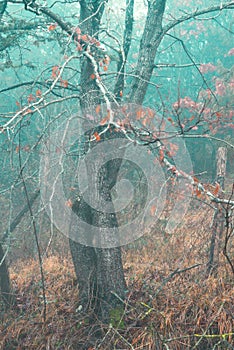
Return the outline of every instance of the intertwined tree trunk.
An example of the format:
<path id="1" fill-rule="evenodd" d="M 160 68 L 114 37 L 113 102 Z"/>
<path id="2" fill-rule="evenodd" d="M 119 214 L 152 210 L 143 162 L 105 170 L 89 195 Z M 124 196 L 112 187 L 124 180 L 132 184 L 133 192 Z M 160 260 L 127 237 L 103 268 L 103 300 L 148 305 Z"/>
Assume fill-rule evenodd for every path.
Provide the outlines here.
<path id="1" fill-rule="evenodd" d="M 109 321 L 111 309 L 122 308 L 122 301 L 125 297 L 126 289 L 120 248 L 96 248 L 82 245 L 77 242 L 70 240 L 70 247 L 79 286 L 79 294 L 80 300 L 83 310 L 92 309 L 99 318 L 103 321 Z M 89 78 L 93 72 L 93 67 L 91 61 L 84 56 L 82 63 L 81 76 L 81 106 L 84 112 L 91 107 L 100 103 L 100 96 L 98 88 L 94 80 Z M 104 9 L 104 5 L 100 0 L 92 4 L 81 1 L 81 9 L 80 22 L 84 23 L 82 27 L 82 32 L 97 37 L 100 21 Z M 111 203 L 110 189 L 115 185 L 121 163 L 118 161 L 113 161 L 102 168 L 96 190 L 96 194 Z M 95 212 L 92 208 L 87 206 L 83 200 L 76 202 L 73 207 L 74 212 L 81 211 L 84 219 L 92 225 L 111 227 L 117 223 L 116 215 L 107 216 L 99 212 Z M 100 164 L 97 163 L 87 164 L 87 172 L 91 177 L 99 171 Z M 116 239 L 113 237 L 106 237 L 103 232 L 103 240 Z M 86 232 L 78 232 L 81 236 L 87 234 Z M 95 179 L 90 178 L 91 182 L 95 182 Z M 99 200 L 94 197 L 92 201 Z M 97 13 L 97 15 L 92 14 Z"/>
<path id="2" fill-rule="evenodd" d="M 123 310 L 123 302 L 127 288 L 124 277 L 120 247 L 108 248 L 97 248 L 83 245 L 77 242 L 70 240 L 70 246 L 79 286 L 80 303 L 84 311 L 91 308 L 102 321 L 108 321 L 112 310 Z M 91 205 L 88 205 L 82 197 L 74 203 L 72 209 L 77 214 L 82 215 L 82 219 L 99 230 L 101 241 L 97 242 L 99 246 L 118 246 L 117 237 L 106 231 L 105 228 L 117 227 L 117 220 L 111 196 L 111 190 L 116 183 L 118 174 L 121 164 L 121 158 L 116 158 L 101 167 L 99 159 L 95 162 L 87 162 L 86 167 L 90 182 L 94 184 L 95 188 L 93 192 L 89 194 L 88 198 Z M 112 213 L 107 213 L 93 209 L 94 205 L 101 199 L 108 202 L 112 208 Z M 119 132 L 116 136 L 114 131 L 111 131 L 104 135 L 109 138 L 119 137 Z M 83 231 L 81 226 L 77 235 L 81 237 L 88 234 Z M 98 180 L 94 179 L 96 174 L 98 174 Z M 96 146 L 94 141 L 90 147 Z M 93 240 L 98 239 L 94 235 Z M 91 130 L 92 135 L 94 131 Z"/>
<path id="3" fill-rule="evenodd" d="M 85 311 L 91 307 L 100 318 L 104 321 L 109 321 L 111 310 L 122 307 L 122 302 L 125 298 L 126 288 L 120 247 L 103 249 L 85 246 L 70 240 L 70 245 L 71 251 L 79 286 L 80 303 Z M 148 5 L 148 13 L 139 52 L 139 58 L 129 100 L 130 102 L 141 103 L 143 102 L 152 73 L 155 56 L 163 35 L 162 26 L 162 21 L 166 0 L 161 0 L 157 1 L 150 1 Z M 93 68 L 92 63 L 85 55 L 82 62 L 81 77 L 81 105 L 84 111 L 100 103 L 102 97 L 95 80 L 89 78 L 93 73 Z M 82 28 L 82 32 L 97 36 L 100 22 L 104 6 L 101 5 L 101 1 L 90 2 L 80 1 L 81 11 L 80 22 L 83 23 Z M 120 97 L 120 91 L 124 88 L 124 80 L 121 75 L 124 73 L 124 66 L 130 46 L 133 20 L 133 1 L 127 1 L 126 24 L 124 39 L 124 51 L 125 57 L 120 56 L 119 70 L 114 91 L 115 96 Z M 116 160 L 104 165 L 100 174 L 97 193 L 111 203 L 110 189 L 116 184 L 117 177 L 121 162 Z M 81 200 L 73 205 L 73 211 L 77 213 L 80 211 L 83 218 L 97 226 L 105 226 L 110 227 L 117 223 L 116 215 L 109 216 L 98 213 L 87 207 L 84 201 Z M 95 174 L 95 166 L 98 170 L 98 164 L 87 164 L 88 174 Z M 117 237 L 105 236 L 103 232 L 103 239 L 113 240 Z M 85 235 L 85 232 L 79 232 L 80 235 Z M 117 136 L 112 132 L 112 137 Z"/>

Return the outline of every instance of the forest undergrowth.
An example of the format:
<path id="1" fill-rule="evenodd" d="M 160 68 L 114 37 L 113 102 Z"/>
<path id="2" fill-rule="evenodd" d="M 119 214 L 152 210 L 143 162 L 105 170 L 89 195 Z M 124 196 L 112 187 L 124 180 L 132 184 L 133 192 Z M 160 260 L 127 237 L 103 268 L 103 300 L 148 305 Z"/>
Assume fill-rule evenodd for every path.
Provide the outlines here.
<path id="1" fill-rule="evenodd" d="M 165 220 L 161 219 L 149 233 L 130 245 L 123 248 L 124 267 L 128 288 L 124 314 L 114 314 L 109 325 L 102 324 L 88 314 L 83 315 L 79 308 L 79 295 L 71 259 L 65 243 L 61 243 L 60 250 L 51 251 L 44 259 L 43 265 L 45 276 L 46 306 L 46 322 L 42 321 L 43 301 L 38 261 L 32 258 L 19 258 L 11 263 L 10 274 L 13 289 L 16 299 L 16 305 L 8 312 L 1 311 L 0 350 L 21 350 L 26 349 L 35 350 L 112 350 L 116 349 L 153 350 L 168 349 L 172 350 L 195 349 L 205 350 L 234 349 L 234 286 L 232 272 L 221 250 L 219 258 L 219 267 L 215 273 L 207 275 L 207 265 L 211 233 L 212 211 L 201 205 L 194 206 L 185 217 L 182 224 L 171 234 L 164 233 Z M 229 247 L 229 255 L 233 258 L 234 248 L 233 242 Z"/>

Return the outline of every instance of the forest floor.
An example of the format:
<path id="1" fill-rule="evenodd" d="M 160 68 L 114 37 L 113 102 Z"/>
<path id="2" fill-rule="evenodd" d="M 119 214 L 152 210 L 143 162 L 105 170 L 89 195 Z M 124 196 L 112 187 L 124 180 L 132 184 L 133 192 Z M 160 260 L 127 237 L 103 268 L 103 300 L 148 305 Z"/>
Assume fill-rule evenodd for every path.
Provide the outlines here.
<path id="1" fill-rule="evenodd" d="M 42 318 L 44 308 L 38 259 L 17 257 L 11 261 L 10 274 L 17 305 L 9 311 L 1 313 L 0 338 L 0 350 L 13 350 L 33 349 L 42 350 L 122 350 L 135 349 L 153 350 L 168 349 L 173 350 L 194 349 L 207 350 L 234 349 L 234 286 L 231 268 L 222 252 L 222 240 L 218 268 L 215 274 L 207 274 L 207 265 L 211 236 L 212 210 L 202 205 L 195 205 L 186 215 L 181 225 L 171 234 L 166 234 L 164 228 L 165 220 L 161 219 L 155 228 L 134 243 L 123 248 L 124 269 L 129 291 L 127 297 L 124 317 L 117 319 L 111 325 L 103 325 L 98 320 L 90 322 L 89 315 L 83 316 L 79 310 L 79 298 L 75 275 L 68 249 L 65 245 L 50 252 L 44 260 L 43 266 L 45 275 L 46 309 L 46 322 Z M 229 257 L 234 258 L 234 242 L 228 246 Z M 98 332 L 98 340 L 94 341 L 95 332 Z"/>

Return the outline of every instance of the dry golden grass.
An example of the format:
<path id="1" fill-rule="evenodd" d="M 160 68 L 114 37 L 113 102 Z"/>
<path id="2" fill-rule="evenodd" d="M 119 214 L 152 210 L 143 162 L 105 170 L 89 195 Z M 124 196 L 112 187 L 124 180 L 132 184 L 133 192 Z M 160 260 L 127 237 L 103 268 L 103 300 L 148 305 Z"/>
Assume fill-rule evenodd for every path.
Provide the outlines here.
<path id="1" fill-rule="evenodd" d="M 234 293 L 233 276 L 224 256 L 220 255 L 219 268 L 217 274 L 213 276 L 207 276 L 206 267 L 211 231 L 209 227 L 211 220 L 211 213 L 203 208 L 193 209 L 186 217 L 182 225 L 172 234 L 165 234 L 163 227 L 164 222 L 160 221 L 150 233 L 131 246 L 123 249 L 124 268 L 129 290 L 126 306 L 124 323 L 120 319 L 119 327 L 112 327 L 100 324 L 98 320 L 92 324 L 78 312 L 79 299 L 74 272 L 69 254 L 63 257 L 56 255 L 45 258 L 44 264 L 47 307 L 47 317 L 44 323 L 42 318 L 43 302 L 38 262 L 34 260 L 19 261 L 11 267 L 11 278 L 17 301 L 17 307 L 3 316 L 0 331 L 0 349 L 5 350 L 37 349 L 42 350 L 109 350 L 116 349 L 153 350 L 168 349 L 172 350 L 195 349 L 205 350 L 234 349 Z M 94 341 L 94 332 L 98 332 L 98 340 Z M 180 271 L 197 264 L 198 266 L 185 271 Z M 233 256 L 234 250 L 232 245 L 229 252 Z"/>

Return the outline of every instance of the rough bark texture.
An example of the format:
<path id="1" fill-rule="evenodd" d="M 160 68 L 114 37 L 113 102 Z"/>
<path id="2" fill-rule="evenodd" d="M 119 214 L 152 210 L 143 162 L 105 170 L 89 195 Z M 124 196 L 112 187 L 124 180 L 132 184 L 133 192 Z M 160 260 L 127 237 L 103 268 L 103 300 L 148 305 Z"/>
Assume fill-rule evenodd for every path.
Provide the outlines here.
<path id="1" fill-rule="evenodd" d="M 6 260 L 4 257 L 4 253 L 3 248 L 1 242 L 0 245 L 0 281 L 1 295 L 2 299 L 6 306 L 6 307 L 10 306 L 13 300 L 11 292 L 10 282 L 8 268 L 6 264 Z"/>
<path id="2" fill-rule="evenodd" d="M 217 154 L 216 177 L 217 181 L 220 185 L 223 190 L 224 188 L 224 184 L 226 173 L 227 155 L 227 148 L 223 147 L 219 147 L 218 150 Z"/>
<path id="3" fill-rule="evenodd" d="M 122 98 L 122 94 L 124 89 L 125 81 L 125 66 L 130 47 L 132 38 L 132 34 L 134 18 L 133 19 L 134 4 L 134 0 L 126 0 L 126 11 L 125 24 L 125 28 L 123 42 L 123 48 L 124 49 L 119 52 L 119 59 L 117 67 L 118 72 L 114 90 L 114 95 L 115 93 L 116 100 L 120 101 Z"/>
<path id="4" fill-rule="evenodd" d="M 219 263 L 219 257 L 221 250 L 222 240 L 223 230 L 224 232 L 225 215 L 223 207 L 221 205 L 217 205 L 217 208 L 213 219 L 212 232 L 209 254 L 209 260 L 207 266 L 207 274 L 215 274 L 217 271 Z M 224 189 L 224 184 L 226 172 L 227 154 L 227 149 L 224 147 L 219 147 L 217 152 L 216 167 L 216 180 L 219 184 L 223 191 Z M 222 194 L 220 194 L 219 197 L 222 198 Z"/>
<path id="5" fill-rule="evenodd" d="M 80 28 L 82 32 L 96 38 L 97 40 L 99 30 L 100 22 L 104 9 L 104 2 L 99 0 L 97 1 L 80 1 L 80 21 L 81 25 Z M 81 76 L 80 80 L 81 94 L 81 105 L 84 110 L 96 105 L 100 103 L 99 98 L 99 90 L 96 84 L 95 79 L 90 78 L 94 72 L 93 67 L 90 61 L 84 56 L 83 57 L 81 63 Z"/>
<path id="6" fill-rule="evenodd" d="M 139 56 L 134 78 L 132 83 L 130 96 L 129 100 L 134 103 L 142 104 L 147 90 L 148 84 L 150 80 L 154 66 L 154 61 L 158 47 L 163 37 L 163 31 L 162 24 L 163 16 L 165 9 L 166 0 L 154 0 L 148 2 L 148 12 L 145 26 L 142 38 L 140 43 Z"/>
<path id="7" fill-rule="evenodd" d="M 102 249 L 85 246 L 70 240 L 71 251 L 79 286 L 80 298 L 80 303 L 85 311 L 91 307 L 100 318 L 104 321 L 109 321 L 111 310 L 121 307 L 125 295 L 126 287 L 123 270 L 121 255 L 121 248 Z M 166 0 L 149 1 L 148 14 L 140 47 L 139 54 L 139 58 L 129 100 L 131 102 L 142 103 L 144 99 L 149 81 L 151 77 L 156 53 L 163 36 L 162 21 Z M 108 163 L 100 169 L 98 163 L 86 164 L 90 178 L 99 168 L 99 179 L 95 193 L 112 204 L 110 192 L 111 188 L 115 185 L 121 163 L 118 159 Z M 84 56 L 81 66 L 81 105 L 84 110 L 100 103 L 100 95 L 94 79 L 89 79 L 94 72 L 93 67 L 87 56 Z M 100 1 L 90 1 L 92 2 L 81 1 L 80 23 L 82 32 L 97 37 L 101 18 L 104 7 Z M 81 200 L 73 205 L 73 211 L 82 216 L 88 222 L 97 227 L 110 227 L 117 226 L 117 219 L 115 213 L 111 216 L 104 213 L 92 210 L 82 198 Z M 126 17 L 126 28 L 124 40 L 124 55 L 127 56 L 130 47 L 133 16 L 133 1 L 129 1 Z M 124 72 L 125 57 L 121 57 L 120 63 L 118 69 L 121 74 L 117 78 L 115 89 L 116 96 L 119 95 L 124 83 L 122 76 Z M 107 234 L 104 229 L 101 236 L 104 241 L 111 241 L 115 244 L 118 238 Z M 110 138 L 116 136 L 112 129 L 112 136 L 109 135 Z M 99 198 L 92 197 L 92 201 L 98 200 Z M 85 235 L 85 232 L 79 232 L 80 235 Z M 108 133 L 105 133 L 105 137 L 108 137 Z M 91 177 L 89 181 L 94 181 Z"/>
<path id="8" fill-rule="evenodd" d="M 79 302 L 82 307 L 83 311 L 91 310 L 104 322 L 109 322 L 111 311 L 122 306 L 121 300 L 124 300 L 126 289 L 120 247 L 108 249 L 104 249 L 85 246 L 77 242 L 70 240 L 70 247 L 79 287 Z M 91 74 L 93 74 L 93 67 L 90 61 L 84 56 L 81 66 L 81 106 L 84 111 L 91 108 L 99 103 L 99 91 L 96 85 L 95 79 L 90 79 Z M 84 24 L 81 27 L 81 31 L 97 38 L 100 21 L 104 7 L 104 3 L 100 1 L 91 2 L 81 1 L 81 5 L 80 22 Z M 102 226 L 111 227 L 117 224 L 116 215 L 109 216 L 103 213 L 97 212 L 90 207 L 82 199 L 73 205 L 73 211 L 79 214 L 87 222 L 97 227 Z M 121 164 L 119 161 L 114 161 L 102 167 L 97 185 L 98 187 L 95 192 L 97 196 L 101 196 L 103 199 L 111 201 L 110 190 L 115 185 L 119 168 Z M 90 181 L 95 181 L 92 176 L 101 165 L 97 163 L 86 164 L 87 172 L 90 177 Z M 103 233 L 103 240 L 114 240 L 117 238 L 108 236 Z M 79 231 L 79 235 L 85 235 L 88 233 Z M 91 202 L 99 199 L 93 197 Z M 95 146 L 94 141 L 91 147 Z M 77 230 L 82 230 L 78 226 Z M 90 133 L 94 134 L 94 130 Z"/>
<path id="9" fill-rule="evenodd" d="M 112 310 L 122 307 L 122 301 L 125 297 L 126 287 L 123 270 L 120 247 L 112 248 L 96 248 L 82 245 L 77 242 L 70 240 L 70 246 L 79 286 L 80 303 L 84 311 L 92 309 L 99 318 L 103 321 L 108 321 Z M 107 241 L 112 246 L 116 245 L 117 236 L 112 235 L 103 228 L 110 227 L 117 227 L 118 225 L 111 197 L 111 190 L 116 183 L 121 162 L 121 158 L 116 158 L 101 167 L 98 160 L 95 162 L 87 162 L 86 167 L 90 182 L 94 183 L 96 187 L 94 192 L 89 194 L 89 203 L 95 205 L 101 198 L 113 206 L 113 213 L 108 213 L 96 210 L 82 198 L 75 202 L 72 208 L 77 215 L 82 215 L 82 219 L 95 227 L 99 228 L 100 235 L 99 237 L 106 245 Z M 115 135 L 114 131 L 110 131 L 104 134 L 108 140 L 115 137 L 120 137 L 120 132 Z M 80 226 L 78 235 L 81 236 L 87 235 L 87 232 L 83 232 Z M 98 179 L 95 181 L 95 174 L 98 174 Z M 95 148 L 95 142 L 90 146 Z M 93 240 L 97 239 L 94 235 Z M 94 129 L 91 134 L 96 131 Z"/>

